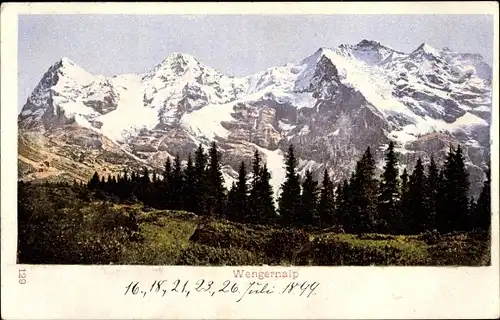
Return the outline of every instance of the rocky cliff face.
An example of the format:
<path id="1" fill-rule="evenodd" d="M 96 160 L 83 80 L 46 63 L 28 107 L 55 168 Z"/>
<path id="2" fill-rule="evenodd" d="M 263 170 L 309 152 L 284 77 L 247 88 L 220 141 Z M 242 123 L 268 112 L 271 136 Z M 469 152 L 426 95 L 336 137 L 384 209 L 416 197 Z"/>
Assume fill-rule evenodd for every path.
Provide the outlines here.
<path id="1" fill-rule="evenodd" d="M 93 170 L 115 171 L 127 167 L 147 166 L 161 169 L 167 156 L 179 153 L 184 159 L 200 143 L 207 145 L 216 140 L 223 153 L 225 177 L 229 185 L 241 160 L 250 163 L 254 150 L 259 150 L 267 160 L 276 192 L 284 177 L 283 155 L 290 144 L 295 144 L 301 173 L 310 168 L 319 177 L 326 167 L 337 182 L 347 176 L 362 152 L 370 145 L 381 168 L 385 148 L 390 140 L 395 141 L 403 166 L 413 167 L 419 156 L 427 163 L 432 155 L 441 160 L 450 144 L 460 143 L 465 147 L 474 196 L 478 193 L 490 155 L 491 80 L 492 70 L 479 55 L 453 52 L 449 49 L 437 50 L 424 43 L 411 53 L 400 52 L 373 41 L 364 40 L 356 45 L 342 45 L 332 49 L 323 48 L 298 63 L 269 69 L 244 78 L 230 77 L 203 65 L 192 56 L 175 52 L 145 74 L 132 74 L 109 77 L 91 75 L 65 57 L 49 68 L 19 114 L 19 158 L 21 179 L 59 178 L 69 176 L 86 180 Z M 64 164 L 47 169 L 42 162 L 44 156 L 64 158 Z M 78 170 L 72 171 L 71 163 L 76 161 Z"/>

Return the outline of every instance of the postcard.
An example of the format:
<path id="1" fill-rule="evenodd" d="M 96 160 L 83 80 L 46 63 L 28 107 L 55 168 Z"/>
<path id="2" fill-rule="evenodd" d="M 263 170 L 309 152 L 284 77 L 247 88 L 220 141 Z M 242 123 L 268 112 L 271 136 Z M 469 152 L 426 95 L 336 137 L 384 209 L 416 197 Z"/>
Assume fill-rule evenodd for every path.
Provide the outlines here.
<path id="1" fill-rule="evenodd" d="M 500 315 L 498 253 L 498 2 L 357 3 L 232 3 L 10 3 L 2 5 L 1 71 L 2 123 L 2 318 L 11 319 L 261 319 L 496 318 Z"/>

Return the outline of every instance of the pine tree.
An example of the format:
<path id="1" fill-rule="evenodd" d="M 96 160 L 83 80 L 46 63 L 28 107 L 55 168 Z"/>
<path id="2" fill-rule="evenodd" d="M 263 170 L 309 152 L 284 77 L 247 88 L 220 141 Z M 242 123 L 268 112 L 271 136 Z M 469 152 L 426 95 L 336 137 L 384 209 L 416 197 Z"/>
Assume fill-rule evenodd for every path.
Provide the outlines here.
<path id="1" fill-rule="evenodd" d="M 255 150 L 254 155 L 252 166 L 252 177 L 251 188 L 249 198 L 249 203 L 250 215 L 255 219 L 261 215 L 261 213 L 259 210 L 259 203 L 260 203 L 258 186 L 259 180 L 261 176 L 261 157 L 258 151 L 259 150 Z"/>
<path id="2" fill-rule="evenodd" d="M 150 187 L 151 179 L 150 181 L 149 171 L 145 166 L 143 169 L 142 176 L 141 176 L 137 185 L 137 192 L 136 194 L 138 199 L 148 205 L 150 205 L 151 201 Z"/>
<path id="3" fill-rule="evenodd" d="M 113 174 L 110 179 L 110 185 L 109 187 L 110 193 L 116 196 L 118 195 L 117 192 L 117 180 L 115 176 Z"/>
<path id="4" fill-rule="evenodd" d="M 459 145 L 455 151 L 451 146 L 445 162 L 442 192 L 442 196 L 440 196 L 440 206 L 439 219 L 442 232 L 449 232 L 455 230 L 469 230 L 468 214 L 469 196 L 469 184 L 468 173 L 465 166 L 463 152 Z"/>
<path id="5" fill-rule="evenodd" d="M 200 144 L 195 153 L 195 177 L 194 192 L 196 201 L 195 206 L 195 213 L 203 215 L 203 214 L 207 214 L 207 201 L 208 203 L 207 194 L 207 170 L 206 172 L 207 164 L 207 157 L 201 144 Z"/>
<path id="6" fill-rule="evenodd" d="M 106 185 L 106 183 L 104 175 L 101 178 L 101 180 L 99 184 L 99 189 L 104 190 Z"/>
<path id="7" fill-rule="evenodd" d="M 172 163 L 170 157 L 167 157 L 164 167 L 163 175 L 163 179 L 160 185 L 160 187 L 162 194 L 161 200 L 159 202 L 161 203 L 161 207 L 165 209 L 171 209 L 173 202 L 172 183 L 171 185 L 172 179 Z"/>
<path id="8" fill-rule="evenodd" d="M 297 223 L 298 221 L 300 210 L 300 184 L 299 177 L 296 171 L 297 163 L 297 159 L 295 158 L 293 145 L 290 146 L 285 158 L 286 173 L 285 180 L 281 186 L 282 191 L 280 195 L 278 203 L 279 205 L 279 213 L 283 224 L 288 225 Z"/>
<path id="9" fill-rule="evenodd" d="M 165 162 L 165 167 L 163 175 L 164 179 L 162 179 L 166 182 L 168 182 L 170 178 L 171 180 L 172 174 L 172 163 L 170 157 L 167 157 L 166 164 Z"/>
<path id="10" fill-rule="evenodd" d="M 143 170 L 141 182 L 145 185 L 148 185 L 151 181 L 149 175 L 149 170 L 145 167 L 144 166 Z"/>
<path id="11" fill-rule="evenodd" d="M 158 174 L 156 170 L 154 170 L 153 169 L 151 182 L 149 188 L 148 201 L 148 205 L 149 205 L 155 208 L 161 208 L 162 204 L 160 202 L 163 196 L 163 191 L 162 191 L 160 186 L 161 182 L 158 177 Z"/>
<path id="12" fill-rule="evenodd" d="M 442 168 L 439 173 L 439 188 L 437 193 L 438 195 L 436 221 L 437 230 L 441 232 L 446 232 L 450 230 L 450 223 L 448 215 L 448 205 L 446 200 L 448 196 L 448 183 L 445 178 L 445 168 Z"/>
<path id="13" fill-rule="evenodd" d="M 426 209 L 425 209 L 427 217 L 427 229 L 432 230 L 437 229 L 437 217 L 439 197 L 439 192 L 441 183 L 439 174 L 439 170 L 437 165 L 433 156 L 431 156 L 430 164 L 428 168 L 426 183 L 425 199 Z"/>
<path id="14" fill-rule="evenodd" d="M 220 156 L 216 146 L 215 142 L 213 142 L 209 151 L 210 162 L 207 171 L 208 192 L 207 203 L 207 210 L 210 215 L 222 215 L 225 211 L 224 207 L 225 203 L 225 189 L 223 183 L 224 182 L 220 166 Z"/>
<path id="15" fill-rule="evenodd" d="M 399 233 L 401 230 L 401 214 L 399 210 L 400 204 L 400 183 L 398 175 L 398 161 L 397 156 L 394 150 L 394 143 L 391 141 L 388 147 L 385 159 L 386 163 L 384 167 L 384 171 L 381 178 L 380 187 L 380 194 L 378 198 L 378 213 L 380 221 L 379 231 L 385 233 Z"/>
<path id="16" fill-rule="evenodd" d="M 131 199 L 133 191 L 132 181 L 132 177 L 131 176 L 133 173 L 133 171 L 131 175 L 129 175 L 128 171 L 124 170 L 124 175 L 122 179 L 122 182 L 120 190 L 121 190 L 123 198 L 126 199 Z"/>
<path id="17" fill-rule="evenodd" d="M 455 153 L 455 172 L 453 186 L 454 184 L 454 204 L 456 208 L 456 229 L 464 231 L 470 230 L 469 209 L 469 190 L 470 188 L 469 175 L 465 165 L 465 161 L 462 148 L 459 144 Z"/>
<path id="18" fill-rule="evenodd" d="M 405 218 L 408 227 L 407 232 L 411 234 L 416 234 L 422 232 L 427 229 L 426 210 L 427 209 L 425 196 L 426 188 L 426 178 L 422 161 L 419 157 L 409 180 L 409 188 L 408 192 L 409 202 L 409 207 L 408 214 Z"/>
<path id="19" fill-rule="evenodd" d="M 152 179 L 152 183 L 155 184 L 158 182 L 158 178 L 156 170 L 154 170 L 153 173 Z"/>
<path id="20" fill-rule="evenodd" d="M 186 167 L 184 173 L 185 180 L 184 189 L 184 209 L 189 212 L 196 212 L 196 203 L 197 201 L 195 192 L 196 176 L 196 170 L 193 163 L 191 153 L 189 153 Z"/>
<path id="21" fill-rule="evenodd" d="M 302 185 L 301 205 L 300 210 L 301 208 L 299 223 L 301 225 L 311 226 L 317 210 L 318 204 L 318 190 L 317 181 L 313 179 L 312 173 L 309 169 L 306 172 L 304 181 Z"/>
<path id="22" fill-rule="evenodd" d="M 109 194 L 110 192 L 111 194 L 113 190 L 112 189 L 113 185 L 112 184 L 112 179 L 111 174 L 108 174 L 106 181 L 104 184 L 104 191 Z"/>
<path id="23" fill-rule="evenodd" d="M 340 185 L 337 191 L 336 203 L 335 216 L 337 223 L 345 229 L 349 229 L 349 216 L 348 216 L 351 197 L 350 195 L 351 193 L 349 183 L 347 179 L 344 179 Z"/>
<path id="24" fill-rule="evenodd" d="M 97 172 L 95 172 L 87 185 L 88 188 L 94 190 L 98 188 L 100 181 L 100 180 L 99 176 Z"/>
<path id="25" fill-rule="evenodd" d="M 237 197 L 236 195 L 237 191 L 237 187 L 235 182 L 233 181 L 231 186 L 229 190 L 228 191 L 227 197 L 226 212 L 225 214 L 228 219 L 237 221 L 239 220 L 237 208 Z"/>
<path id="26" fill-rule="evenodd" d="M 451 145 L 445 160 L 444 165 L 442 172 L 441 186 L 440 190 L 439 201 L 440 201 L 438 205 L 439 209 L 438 216 L 440 231 L 443 232 L 449 232 L 455 229 L 456 225 L 455 226 L 456 221 L 454 218 L 454 204 L 450 203 L 455 199 L 452 193 L 453 187 L 453 183 L 455 172 L 455 149 Z"/>
<path id="27" fill-rule="evenodd" d="M 236 184 L 236 188 L 234 198 L 235 201 L 234 206 L 233 218 L 238 221 L 241 221 L 248 216 L 249 211 L 248 204 L 249 202 L 248 195 L 247 174 L 244 161 L 242 161 L 240 165 L 237 183 Z"/>
<path id="28" fill-rule="evenodd" d="M 486 172 L 486 179 L 483 184 L 483 187 L 474 210 L 475 223 L 474 224 L 477 228 L 482 230 L 489 231 L 491 224 L 491 172 L 489 168 Z"/>
<path id="29" fill-rule="evenodd" d="M 374 230 L 377 212 L 377 203 L 378 183 L 374 176 L 375 174 L 375 162 L 371 154 L 370 147 L 368 147 L 361 159 L 357 163 L 354 175 L 352 181 L 350 182 L 352 195 L 352 203 L 351 201 L 349 216 L 354 227 L 354 231 L 358 233 L 369 232 L 375 231 Z"/>
<path id="30" fill-rule="evenodd" d="M 258 198 L 257 209 L 256 211 L 259 213 L 259 217 L 257 221 L 264 222 L 273 222 L 276 218 L 276 213 L 274 201 L 273 196 L 273 191 L 272 187 L 270 183 L 271 175 L 268 169 L 266 164 L 260 169 L 260 176 L 256 185 Z"/>
<path id="31" fill-rule="evenodd" d="M 410 206 L 409 187 L 409 177 L 406 168 L 405 168 L 401 176 L 401 192 L 400 190 L 401 195 L 400 210 L 402 218 L 403 222 L 402 220 L 401 227 L 403 232 L 408 233 L 409 225 L 407 219 L 407 218 L 410 214 L 410 210 L 411 210 Z"/>
<path id="32" fill-rule="evenodd" d="M 171 180 L 169 184 L 171 188 L 170 187 L 171 203 L 172 209 L 179 210 L 183 208 L 184 186 L 184 179 L 182 166 L 180 156 L 177 152 L 174 162 L 173 170 L 171 176 Z"/>
<path id="33" fill-rule="evenodd" d="M 334 195 L 333 184 L 331 181 L 327 170 L 325 168 L 324 172 L 321 190 L 320 191 L 320 197 L 318 205 L 317 212 L 319 219 L 320 228 L 330 227 L 334 222 Z"/>

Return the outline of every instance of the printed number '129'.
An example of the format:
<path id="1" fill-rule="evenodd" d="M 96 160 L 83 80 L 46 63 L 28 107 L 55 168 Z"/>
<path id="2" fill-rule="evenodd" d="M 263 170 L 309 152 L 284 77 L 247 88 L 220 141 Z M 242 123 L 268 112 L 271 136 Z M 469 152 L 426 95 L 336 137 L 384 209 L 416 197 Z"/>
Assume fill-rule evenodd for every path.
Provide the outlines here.
<path id="1" fill-rule="evenodd" d="M 18 277 L 19 279 L 19 284 L 26 284 L 26 270 L 24 269 L 19 269 Z"/>

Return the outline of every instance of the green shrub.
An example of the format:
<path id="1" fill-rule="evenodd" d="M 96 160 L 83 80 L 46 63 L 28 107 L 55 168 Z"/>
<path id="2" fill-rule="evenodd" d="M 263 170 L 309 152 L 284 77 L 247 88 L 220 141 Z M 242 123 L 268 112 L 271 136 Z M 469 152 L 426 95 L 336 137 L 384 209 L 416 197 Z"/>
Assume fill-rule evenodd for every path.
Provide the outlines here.
<path id="1" fill-rule="evenodd" d="M 309 237 L 302 229 L 282 229 L 273 231 L 270 239 L 265 246 L 265 253 L 270 259 L 272 263 L 281 264 L 279 263 L 293 262 L 301 248 L 309 244 Z"/>
<path id="2" fill-rule="evenodd" d="M 402 250 L 390 245 L 364 245 L 327 237 L 321 237 L 314 239 L 312 244 L 311 255 L 311 259 L 314 265 L 326 266 L 345 265 L 359 266 L 366 265 L 389 265 L 400 264 L 402 261 Z"/>
<path id="3" fill-rule="evenodd" d="M 429 264 L 436 265 L 459 266 L 486 266 L 491 264 L 491 259 L 490 242 L 485 240 L 468 238 L 464 240 L 460 239 L 460 240 L 449 238 L 446 241 L 440 242 L 434 245 L 429 246 Z"/>
<path id="4" fill-rule="evenodd" d="M 113 209 L 111 203 L 102 203 L 98 205 L 89 204 L 79 198 L 81 190 L 77 190 L 74 186 L 62 185 L 55 185 L 47 183 L 42 185 L 19 185 L 18 190 L 18 263 L 51 264 L 106 264 L 118 261 L 125 244 L 130 241 L 139 230 L 138 225 L 132 216 L 127 216 Z"/>
<path id="5" fill-rule="evenodd" d="M 229 247 L 239 248 L 251 251 L 261 251 L 264 238 L 264 234 L 253 229 L 240 224 L 232 223 L 226 221 L 222 222 L 212 221 L 210 222 L 200 223 L 189 240 L 197 243 L 206 245 L 217 248 L 231 248 Z"/>
<path id="6" fill-rule="evenodd" d="M 436 244 L 441 241 L 441 237 L 440 233 L 436 230 L 435 229 L 433 230 L 428 230 L 421 234 L 420 237 L 425 243 L 431 245 Z"/>

